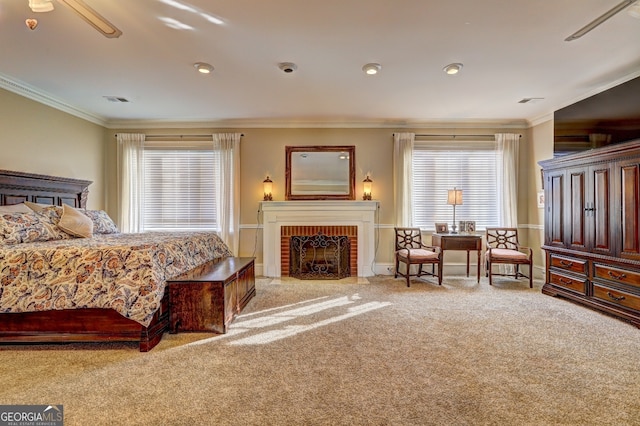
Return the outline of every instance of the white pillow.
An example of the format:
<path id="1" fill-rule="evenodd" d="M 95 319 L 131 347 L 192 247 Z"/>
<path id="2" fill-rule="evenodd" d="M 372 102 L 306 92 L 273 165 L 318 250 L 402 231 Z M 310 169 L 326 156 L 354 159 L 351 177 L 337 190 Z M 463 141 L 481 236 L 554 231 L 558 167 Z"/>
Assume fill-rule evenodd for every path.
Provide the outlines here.
<path id="1" fill-rule="evenodd" d="M 65 204 L 62 206 L 63 212 L 59 222 L 58 223 L 58 227 L 67 233 L 74 236 L 88 238 L 92 237 L 93 233 L 93 221 L 88 217 L 74 208 Z"/>
<path id="2" fill-rule="evenodd" d="M 8 205 L 0 206 L 0 214 L 5 213 L 29 213 L 33 211 L 24 203 L 19 203 L 21 204 Z"/>

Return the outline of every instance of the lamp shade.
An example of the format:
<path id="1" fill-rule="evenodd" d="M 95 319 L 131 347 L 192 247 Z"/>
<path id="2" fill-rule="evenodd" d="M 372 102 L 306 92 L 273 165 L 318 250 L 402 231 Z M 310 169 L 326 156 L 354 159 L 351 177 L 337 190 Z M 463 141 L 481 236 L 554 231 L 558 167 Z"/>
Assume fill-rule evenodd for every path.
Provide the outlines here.
<path id="1" fill-rule="evenodd" d="M 447 205 L 462 205 L 463 203 L 463 191 L 454 187 L 454 189 L 448 191 Z"/>
<path id="2" fill-rule="evenodd" d="M 368 175 L 367 175 L 366 179 L 363 182 L 363 200 L 371 200 L 372 190 L 372 181 Z"/>
<path id="3" fill-rule="evenodd" d="M 272 185 L 273 183 L 271 179 L 267 176 L 263 183 L 264 201 L 268 201 L 272 200 Z"/>

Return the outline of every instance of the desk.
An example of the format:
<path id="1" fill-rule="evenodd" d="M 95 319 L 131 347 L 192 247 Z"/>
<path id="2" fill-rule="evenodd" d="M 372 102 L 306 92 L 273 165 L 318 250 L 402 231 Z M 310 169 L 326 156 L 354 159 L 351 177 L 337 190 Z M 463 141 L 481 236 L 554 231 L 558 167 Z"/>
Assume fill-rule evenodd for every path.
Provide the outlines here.
<path id="1" fill-rule="evenodd" d="M 443 258 L 445 250 L 465 250 L 467 253 L 467 278 L 469 275 L 469 253 L 473 250 L 477 251 L 477 281 L 480 282 L 481 265 L 482 235 L 472 234 L 438 234 L 434 233 L 432 236 L 432 245 L 440 247 L 443 253 Z"/>

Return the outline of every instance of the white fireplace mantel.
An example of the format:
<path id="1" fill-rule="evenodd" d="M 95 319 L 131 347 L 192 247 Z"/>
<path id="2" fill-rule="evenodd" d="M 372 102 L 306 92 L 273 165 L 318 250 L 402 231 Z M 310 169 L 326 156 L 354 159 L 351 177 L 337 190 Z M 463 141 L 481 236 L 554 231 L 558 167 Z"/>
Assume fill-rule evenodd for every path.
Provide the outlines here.
<path id="1" fill-rule="evenodd" d="M 357 273 L 358 277 L 374 276 L 373 263 L 375 259 L 375 224 L 376 212 L 379 205 L 377 201 L 320 200 L 318 201 L 271 201 L 261 202 L 261 210 L 263 214 L 263 274 L 268 277 L 281 277 L 281 250 L 280 239 L 282 226 L 309 226 L 313 225 L 322 226 L 357 226 Z"/>

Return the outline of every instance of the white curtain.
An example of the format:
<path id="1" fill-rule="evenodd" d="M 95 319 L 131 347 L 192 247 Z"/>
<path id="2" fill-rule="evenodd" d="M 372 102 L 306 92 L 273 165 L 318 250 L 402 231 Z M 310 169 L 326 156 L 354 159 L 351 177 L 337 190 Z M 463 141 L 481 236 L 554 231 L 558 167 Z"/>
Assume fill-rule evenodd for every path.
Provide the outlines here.
<path id="1" fill-rule="evenodd" d="M 239 240 L 240 184 L 240 133 L 221 133 L 212 135 L 214 151 L 220 152 L 219 159 L 220 163 L 218 169 L 220 175 L 218 181 L 221 187 L 216 191 L 217 197 L 216 203 L 217 209 L 217 220 L 218 232 L 223 241 L 227 244 L 234 256 L 238 256 Z"/>
<path id="2" fill-rule="evenodd" d="M 518 185 L 517 172 L 518 158 L 520 134 L 495 134 L 497 145 L 498 156 L 497 175 L 497 183 L 498 193 L 500 197 L 499 204 L 501 211 L 501 226 L 517 228 L 518 224 L 517 205 L 517 189 Z M 499 268 L 500 274 L 515 274 L 515 269 L 514 265 L 510 265 L 500 264 Z"/>
<path id="3" fill-rule="evenodd" d="M 394 140 L 393 161 L 394 185 L 394 205 L 396 226 L 401 227 L 408 227 L 413 226 L 412 207 L 412 160 L 415 137 L 415 133 L 394 133 Z"/>
<path id="4" fill-rule="evenodd" d="M 144 176 L 144 148 L 145 134 L 137 134 L 117 133 L 118 157 L 118 191 L 120 207 L 118 217 L 119 227 L 122 232 L 143 232 L 143 227 L 142 214 L 143 210 Z"/>
<path id="5" fill-rule="evenodd" d="M 511 134 L 503 133 L 495 135 L 497 144 L 498 157 L 497 174 L 497 186 L 500 199 L 498 205 L 501 206 L 501 226 L 506 227 L 518 227 L 517 196 L 517 190 L 518 184 L 517 171 L 520 134 Z"/>

